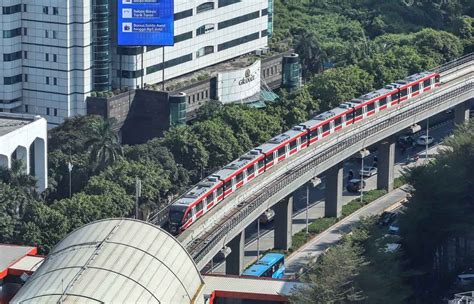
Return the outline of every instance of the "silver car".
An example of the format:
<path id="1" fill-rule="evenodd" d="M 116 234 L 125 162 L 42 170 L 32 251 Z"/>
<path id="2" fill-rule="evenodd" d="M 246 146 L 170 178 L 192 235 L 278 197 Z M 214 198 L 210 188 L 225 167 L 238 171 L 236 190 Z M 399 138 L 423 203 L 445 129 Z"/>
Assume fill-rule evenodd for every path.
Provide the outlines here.
<path id="1" fill-rule="evenodd" d="M 377 167 L 369 166 L 365 166 L 364 168 L 359 171 L 360 176 L 369 177 L 373 176 L 373 175 L 377 174 Z"/>

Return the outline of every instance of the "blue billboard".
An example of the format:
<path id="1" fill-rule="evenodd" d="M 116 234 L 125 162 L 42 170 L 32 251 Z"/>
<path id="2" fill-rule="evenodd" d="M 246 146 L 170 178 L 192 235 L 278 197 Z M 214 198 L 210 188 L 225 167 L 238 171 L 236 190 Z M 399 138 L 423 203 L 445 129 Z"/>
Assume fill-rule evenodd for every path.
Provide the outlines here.
<path id="1" fill-rule="evenodd" d="M 123 46 L 167 46 L 174 45 L 174 0 L 118 0 L 118 45 Z"/>

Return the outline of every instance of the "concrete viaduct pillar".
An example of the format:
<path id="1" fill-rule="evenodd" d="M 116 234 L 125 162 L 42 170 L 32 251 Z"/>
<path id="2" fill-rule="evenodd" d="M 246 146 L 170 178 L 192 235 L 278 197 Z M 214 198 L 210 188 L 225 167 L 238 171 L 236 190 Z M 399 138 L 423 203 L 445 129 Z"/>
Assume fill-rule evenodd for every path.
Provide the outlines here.
<path id="1" fill-rule="evenodd" d="M 454 113 L 455 117 L 454 118 L 455 124 L 461 124 L 465 123 L 469 120 L 470 116 L 469 101 L 466 101 L 459 104 L 454 107 Z"/>
<path id="2" fill-rule="evenodd" d="M 325 207 L 325 217 L 334 217 L 338 218 L 341 216 L 342 208 L 342 200 L 343 178 L 343 163 L 340 163 L 328 170 L 326 176 L 326 184 Z"/>
<path id="3" fill-rule="evenodd" d="M 245 238 L 245 230 L 244 230 L 231 240 L 228 245 L 232 252 L 226 257 L 226 262 L 225 266 L 227 275 L 239 275 L 243 272 L 244 268 Z"/>
<path id="4" fill-rule="evenodd" d="M 395 142 L 393 138 L 389 138 L 379 144 L 378 151 L 378 161 L 377 166 L 378 170 L 377 179 L 377 189 L 384 189 L 388 191 L 392 191 L 394 186 L 394 177 L 395 155 Z"/>
<path id="5" fill-rule="evenodd" d="M 287 250 L 292 247 L 292 226 L 293 204 L 293 196 L 289 196 L 275 205 L 274 234 L 274 249 Z"/>

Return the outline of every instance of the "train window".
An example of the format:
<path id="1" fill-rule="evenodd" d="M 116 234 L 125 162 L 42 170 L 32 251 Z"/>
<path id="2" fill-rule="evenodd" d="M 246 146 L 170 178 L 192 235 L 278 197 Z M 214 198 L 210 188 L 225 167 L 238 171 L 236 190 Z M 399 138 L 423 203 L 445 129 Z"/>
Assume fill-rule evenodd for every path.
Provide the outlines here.
<path id="1" fill-rule="evenodd" d="M 387 102 L 387 98 L 385 97 L 386 98 L 381 98 L 379 101 L 379 106 L 382 106 L 386 104 Z"/>
<path id="2" fill-rule="evenodd" d="M 263 167 L 265 162 L 264 159 L 262 159 L 258 161 L 258 167 L 259 169 Z"/>
<path id="3" fill-rule="evenodd" d="M 218 196 L 222 195 L 223 191 L 223 187 L 219 187 L 217 190 L 217 196 Z"/>
<path id="4" fill-rule="evenodd" d="M 305 143 L 306 141 L 307 143 L 307 136 L 305 135 L 300 138 L 301 144 Z"/>
<path id="5" fill-rule="evenodd" d="M 213 197 L 213 193 L 209 194 L 206 198 L 206 200 L 207 204 L 211 203 L 214 199 Z"/>
<path id="6" fill-rule="evenodd" d="M 243 180 L 243 172 L 242 172 L 238 174 L 237 174 L 236 178 L 236 182 L 239 182 Z"/>
<path id="7" fill-rule="evenodd" d="M 198 212 L 202 210 L 203 208 L 203 201 L 200 201 L 196 206 L 196 212 Z"/>
<path id="8" fill-rule="evenodd" d="M 392 95 L 391 96 L 391 101 L 395 101 L 398 100 L 398 94 L 397 93 Z"/>
<path id="9" fill-rule="evenodd" d="M 354 111 L 351 112 L 347 114 L 346 115 L 346 122 L 352 120 L 354 117 Z"/>
<path id="10" fill-rule="evenodd" d="M 265 157 L 265 161 L 268 163 L 273 161 L 274 157 L 273 153 L 271 153 Z"/>
<path id="11" fill-rule="evenodd" d="M 403 97 L 407 96 L 407 89 L 402 90 L 400 92 L 400 96 Z"/>
<path id="12" fill-rule="evenodd" d="M 427 80 L 423 81 L 423 87 L 425 88 L 430 86 L 431 84 L 431 79 L 425 79 Z"/>
<path id="13" fill-rule="evenodd" d="M 435 82 L 438 83 L 440 82 L 440 77 L 438 74 L 435 78 Z"/>
<path id="14" fill-rule="evenodd" d="M 286 151 L 285 146 L 284 146 L 278 149 L 278 155 L 279 157 L 285 155 Z"/>
<path id="15" fill-rule="evenodd" d="M 322 127 L 322 131 L 325 132 L 329 131 L 330 129 L 330 124 L 328 123 L 324 124 Z"/>
<path id="16" fill-rule="evenodd" d="M 419 90 L 420 84 L 419 83 L 412 86 L 412 92 L 417 92 Z"/>
<path id="17" fill-rule="evenodd" d="M 310 138 L 313 138 L 318 137 L 318 132 L 316 128 L 314 131 L 313 129 L 310 133 Z"/>
<path id="18" fill-rule="evenodd" d="M 335 127 L 336 126 L 337 126 L 341 125 L 342 121 L 342 116 L 337 118 L 334 120 Z"/>
<path id="19" fill-rule="evenodd" d="M 292 150 L 296 148 L 297 144 L 296 139 L 292 141 L 291 141 L 289 145 L 290 150 Z"/>
<path id="20" fill-rule="evenodd" d="M 367 111 L 370 112 L 368 111 L 373 111 L 375 108 L 375 102 L 371 102 L 373 103 L 369 103 L 367 106 Z"/>
<path id="21" fill-rule="evenodd" d="M 363 113 L 363 108 L 358 108 L 360 109 L 356 109 L 355 112 L 355 117 L 361 116 Z"/>
<path id="22" fill-rule="evenodd" d="M 247 168 L 247 175 L 249 175 L 253 174 L 255 170 L 254 165 L 253 165 Z"/>
<path id="23" fill-rule="evenodd" d="M 226 190 L 230 189 L 232 186 L 232 181 L 230 180 L 226 182 L 224 186 Z"/>

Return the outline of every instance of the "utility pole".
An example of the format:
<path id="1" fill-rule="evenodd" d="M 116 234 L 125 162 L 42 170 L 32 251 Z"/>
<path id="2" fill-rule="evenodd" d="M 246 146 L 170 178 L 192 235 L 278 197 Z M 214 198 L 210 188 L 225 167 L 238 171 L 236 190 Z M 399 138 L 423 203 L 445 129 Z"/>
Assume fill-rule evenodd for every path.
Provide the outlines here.
<path id="1" fill-rule="evenodd" d="M 259 239 L 260 233 L 260 220 L 258 217 L 257 222 L 257 261 L 259 261 L 260 253 Z"/>
<path id="2" fill-rule="evenodd" d="M 310 182 L 306 183 L 306 234 L 310 233 L 309 232 L 309 199 L 309 183 Z"/>
<path id="3" fill-rule="evenodd" d="M 135 191 L 135 219 L 138 219 L 139 203 L 139 199 L 141 195 L 141 180 L 137 177 L 136 176 Z"/>
<path id="4" fill-rule="evenodd" d="M 425 161 L 429 160 L 428 159 L 428 146 L 429 130 L 429 116 L 427 119 L 426 129 L 426 133 L 425 148 Z"/>

